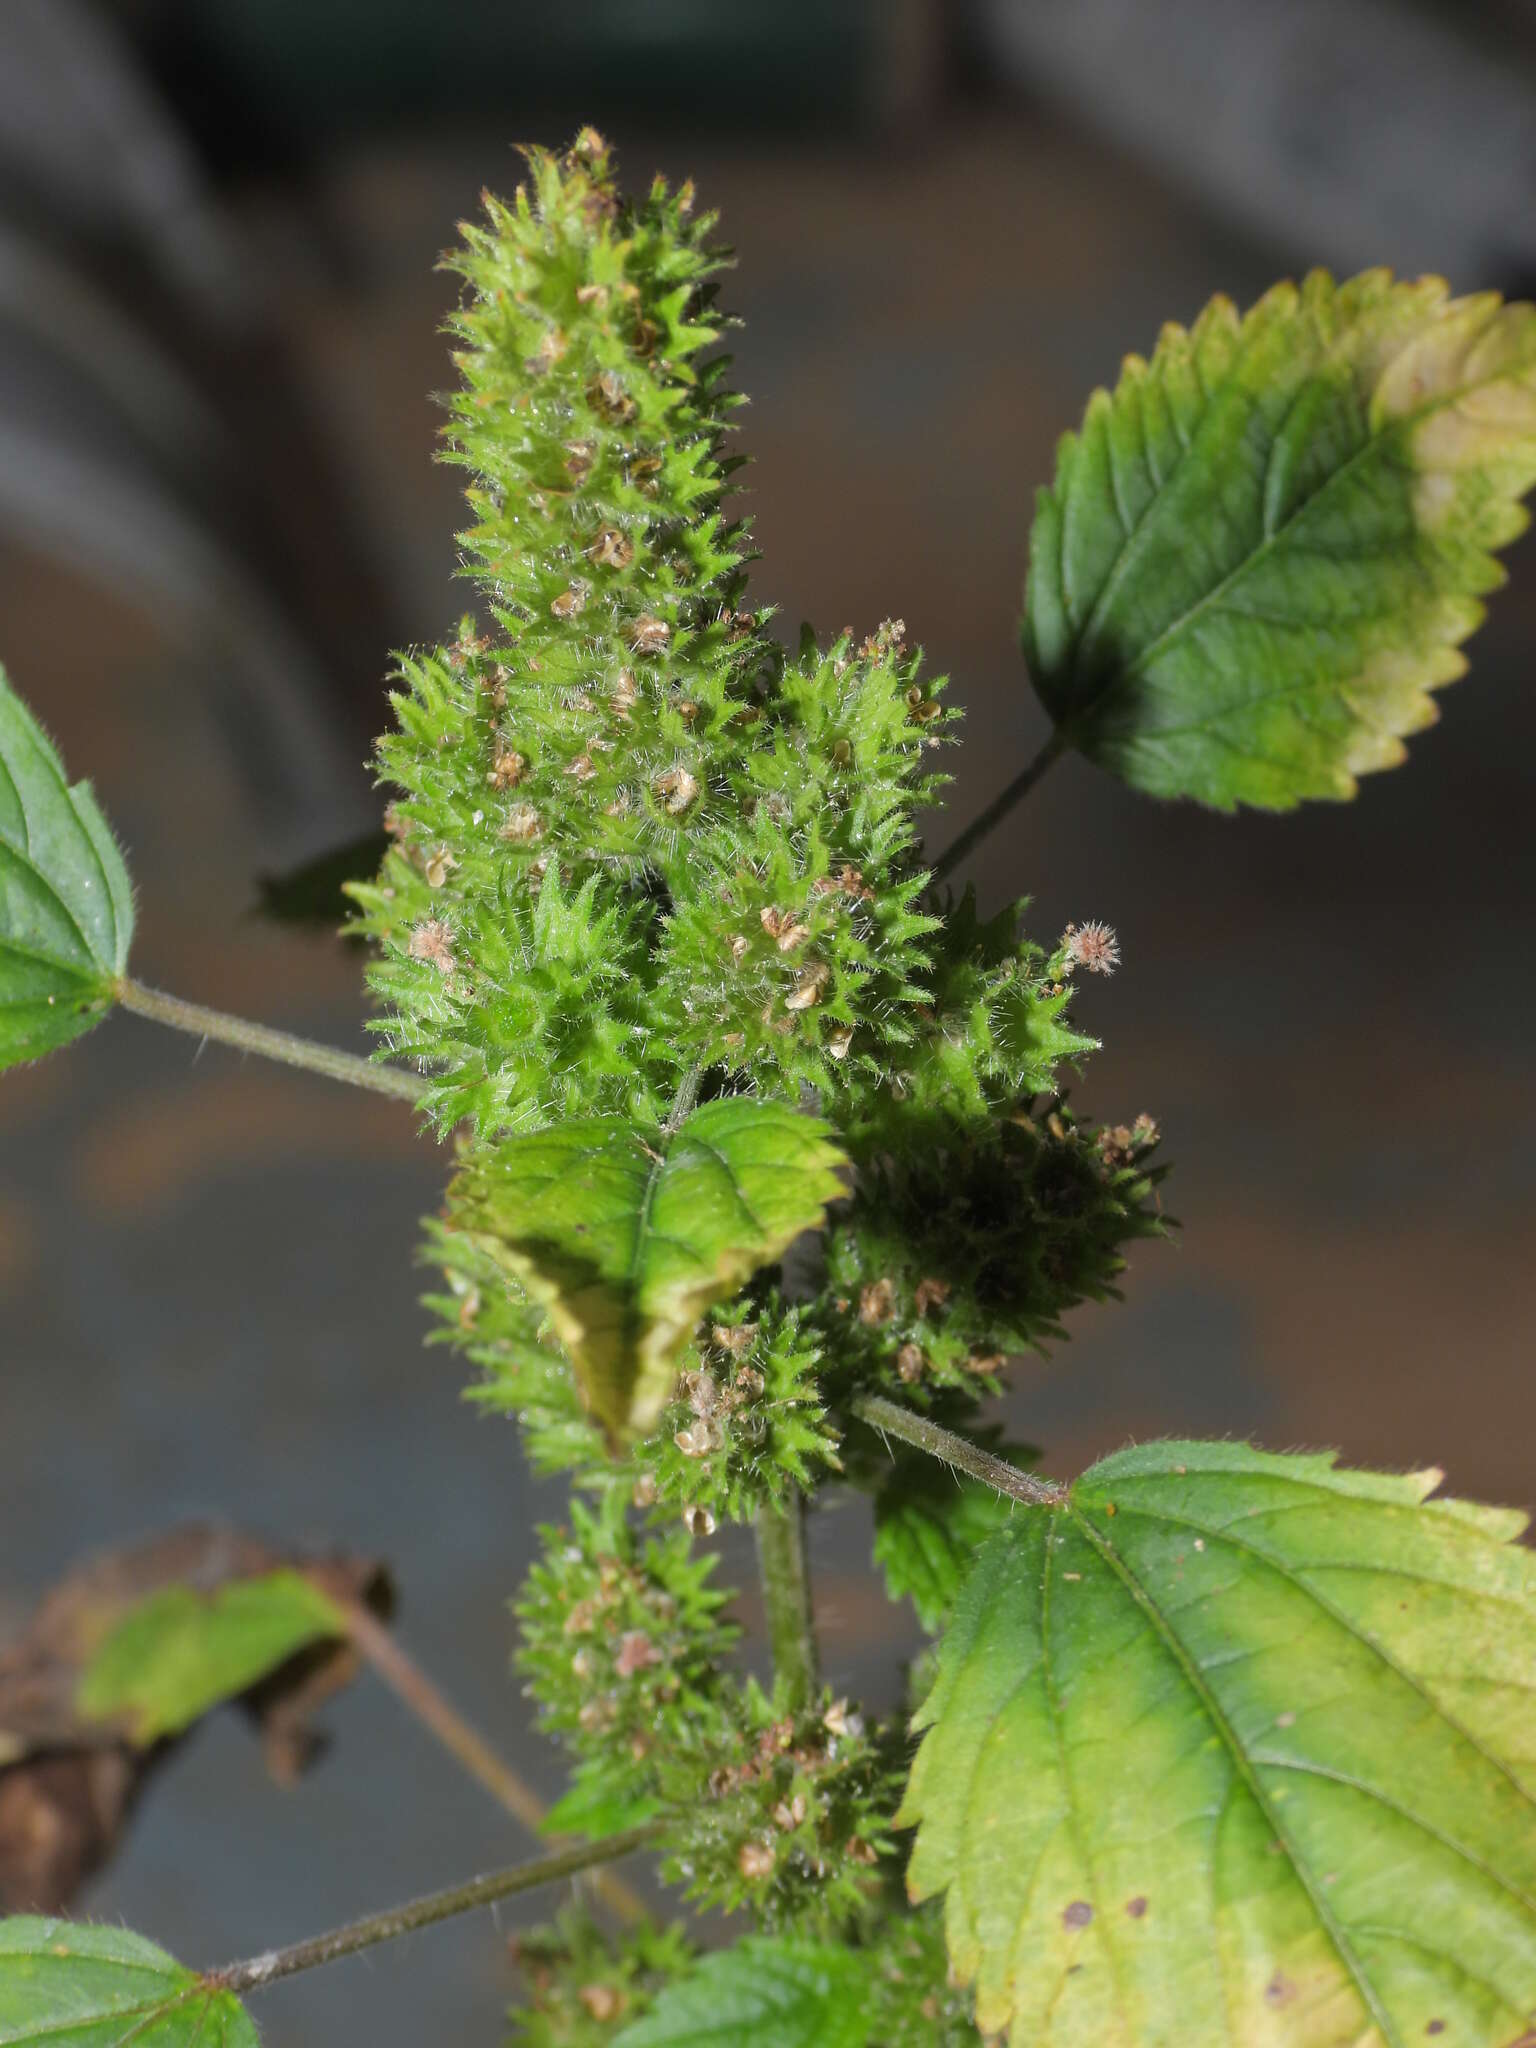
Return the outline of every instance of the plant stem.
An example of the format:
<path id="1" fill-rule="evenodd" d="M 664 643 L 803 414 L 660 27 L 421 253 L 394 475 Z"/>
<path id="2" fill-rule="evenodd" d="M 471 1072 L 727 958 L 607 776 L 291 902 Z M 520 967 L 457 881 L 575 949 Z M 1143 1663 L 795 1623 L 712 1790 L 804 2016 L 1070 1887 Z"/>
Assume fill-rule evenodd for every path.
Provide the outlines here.
<path id="1" fill-rule="evenodd" d="M 291 1066 L 307 1069 L 332 1079 L 412 1102 L 419 1100 L 429 1084 L 421 1077 L 352 1054 L 146 988 L 125 976 L 113 984 L 113 996 L 125 1009 L 156 1022 Z"/>
<path id="2" fill-rule="evenodd" d="M 696 1106 L 703 1070 L 696 1064 L 681 1077 L 673 1102 L 663 1128 L 670 1135 L 677 1131 Z"/>
<path id="3" fill-rule="evenodd" d="M 363 1602 L 345 1603 L 349 1639 L 358 1652 L 402 1702 L 470 1775 L 514 1818 L 537 1835 L 547 1812 L 543 1802 L 467 1721 Z M 592 1887 L 627 1924 L 636 1925 L 648 1917 L 643 1901 L 627 1883 L 605 1871 L 595 1873 Z"/>
<path id="4" fill-rule="evenodd" d="M 210 1988 L 241 1994 L 282 1978 L 328 1963 L 437 1922 L 574 1875 L 642 1849 L 655 1839 L 661 1824 L 652 1822 L 606 1839 L 495 1872 L 368 1917 L 316 1937 L 208 1972 L 203 1980 Z"/>
<path id="5" fill-rule="evenodd" d="M 864 1396 L 849 1404 L 852 1413 L 884 1435 L 894 1436 L 1028 1506 L 1061 1506 L 1069 1499 L 1068 1487 L 1036 1478 L 925 1417 L 879 1396 Z"/>
<path id="6" fill-rule="evenodd" d="M 755 1525 L 760 1577 L 775 1677 L 790 1712 L 802 1710 L 814 1696 L 819 1676 L 810 1583 L 805 1550 L 805 1498 L 795 1491 L 782 1507 L 765 1500 L 758 1512 Z"/>
<path id="7" fill-rule="evenodd" d="M 930 885 L 946 878 L 1023 798 L 1067 748 L 1067 741 L 1059 730 L 1054 731 L 1030 762 L 987 808 L 970 824 L 938 859 L 931 869 Z"/>

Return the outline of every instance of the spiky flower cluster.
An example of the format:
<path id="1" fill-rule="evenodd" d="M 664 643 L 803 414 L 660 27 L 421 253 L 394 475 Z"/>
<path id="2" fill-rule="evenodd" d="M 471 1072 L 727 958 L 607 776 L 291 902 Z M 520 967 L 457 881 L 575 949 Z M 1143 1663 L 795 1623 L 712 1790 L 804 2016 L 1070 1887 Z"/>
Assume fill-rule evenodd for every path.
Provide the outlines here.
<path id="1" fill-rule="evenodd" d="M 747 528 L 726 510 L 734 397 L 723 380 L 710 218 L 659 181 L 636 203 L 620 198 L 603 141 L 587 130 L 564 158 L 535 151 L 513 204 L 493 200 L 448 261 L 466 287 L 450 326 L 462 386 L 451 401 L 447 456 L 466 471 L 471 518 L 461 546 L 481 606 L 446 645 L 399 658 L 394 729 L 379 746 L 392 844 L 376 882 L 355 889 L 385 1046 L 429 1074 L 429 1113 L 471 1147 L 515 1147 L 519 1134 L 574 1115 L 622 1117 L 655 1159 L 683 1105 L 750 1091 L 820 1108 L 852 1169 L 819 1253 L 767 1267 L 683 1341 L 672 1400 L 638 1442 L 594 1426 L 551 1318 L 452 1210 L 427 1228 L 441 1338 L 478 1367 L 477 1399 L 520 1418 L 530 1459 L 582 1489 L 519 1598 L 520 1667 L 544 1725 L 572 1751 L 575 1777 L 553 1823 L 594 1836 L 655 1817 L 670 1874 L 701 1902 L 880 1948 L 883 2042 L 950 2041 L 965 2027 L 927 1919 L 898 1908 L 900 1853 L 893 1830 L 902 1742 L 829 1695 L 743 1686 L 727 1667 L 735 1633 L 695 1545 L 717 1526 L 808 1495 L 832 1478 L 888 1492 L 846 1416 L 854 1396 L 876 1389 L 949 1416 L 972 1411 L 1009 1354 L 1058 1337 L 1064 1309 L 1111 1289 L 1125 1243 L 1156 1228 L 1153 1126 L 1080 1127 L 1060 1100 L 1062 1074 L 1094 1047 L 1069 1018 L 1075 976 L 1113 968 L 1119 949 L 1104 925 L 1072 926 L 1049 951 L 1021 936 L 1021 904 L 983 922 L 971 896 L 943 901 L 923 867 L 915 817 L 936 798 L 951 717 L 900 620 L 786 650 L 746 594 Z M 643 2005 L 673 1962 L 645 1943 L 607 1960 L 569 1928 L 530 1961 L 533 2039 L 596 2044 Z M 883 1540 L 892 1581 L 938 1613 L 949 1580 L 915 1571 L 911 1521 Z M 931 1558 L 957 1558 L 990 1524 L 933 1497 Z"/>
<path id="2" fill-rule="evenodd" d="M 573 1500 L 569 1527 L 542 1530 L 545 1558 L 534 1566 L 515 1606 L 523 1636 L 517 1662 L 539 1703 L 541 1725 L 564 1740 L 588 1769 L 582 1782 L 589 1792 L 600 1783 L 603 1803 L 636 1808 L 656 1790 L 659 1763 L 722 1719 L 720 1662 L 737 1632 L 719 1616 L 728 1596 L 709 1585 L 714 1558 L 696 1555 L 685 1531 L 641 1540 L 627 1524 L 618 1491 L 610 1491 L 595 1511 Z"/>
<path id="3" fill-rule="evenodd" d="M 659 1991 L 686 1971 L 695 1951 L 679 1929 L 659 1929 L 643 1923 L 615 1939 L 579 1910 L 571 1907 L 552 1924 L 517 1936 L 513 1946 L 524 1980 L 527 2003 L 510 2014 L 527 2048 L 607 2048 L 622 2028 L 645 2015 Z"/>
<path id="4" fill-rule="evenodd" d="M 868 1903 L 882 1859 L 895 1853 L 890 1830 L 906 1762 L 904 1738 L 896 1728 L 870 1730 L 858 1712 L 828 1691 L 799 1712 L 780 1713 L 758 1687 L 748 1685 L 729 1724 L 715 1739 L 674 1757 L 662 1777 L 673 1798 L 663 1871 L 699 1903 L 729 1911 L 749 1909 L 765 1927 L 825 1932 L 854 1921 Z M 701 1775 L 706 1797 L 697 1797 Z"/>

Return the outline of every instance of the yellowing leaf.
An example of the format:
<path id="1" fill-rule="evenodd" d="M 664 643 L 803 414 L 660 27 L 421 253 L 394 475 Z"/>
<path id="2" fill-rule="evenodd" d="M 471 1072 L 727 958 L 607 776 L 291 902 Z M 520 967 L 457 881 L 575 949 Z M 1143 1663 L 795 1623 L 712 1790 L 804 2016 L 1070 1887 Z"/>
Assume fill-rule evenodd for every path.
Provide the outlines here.
<path id="1" fill-rule="evenodd" d="M 956 1973 L 977 1983 L 977 2024 L 1026 2048 L 1400 2048 L 1438 2037 L 1466 2048 L 1508 2048 L 1536 2008 L 1536 1557 L 1515 1544 L 1522 1516 L 1427 1496 L 1441 1476 L 1342 1471 L 1326 1456 L 1278 1457 L 1230 1444 L 1160 1443 L 1111 1457 L 1079 1479 L 1061 1509 L 1023 1511 L 982 1550 L 946 1639 L 901 1820 L 919 1824 L 908 1880 L 915 1899 L 946 1891 L 946 1932 Z"/>
<path id="2" fill-rule="evenodd" d="M 88 784 L 69 786 L 60 757 L 0 670 L 0 1069 L 36 1058 L 92 1028 L 113 1004 L 112 983 L 125 972 L 133 925 L 132 892 L 122 858 Z"/>
<path id="3" fill-rule="evenodd" d="M 1351 797 L 1357 775 L 1401 762 L 1404 736 L 1434 720 L 1431 692 L 1465 672 L 1458 646 L 1482 620 L 1481 598 L 1504 579 L 1493 556 L 1526 526 L 1520 499 L 1536 480 L 1536 306 L 1503 304 L 1495 293 L 1451 300 L 1441 279 L 1399 283 L 1378 269 L 1339 285 L 1323 272 L 1274 288 L 1244 317 L 1218 297 L 1190 330 L 1166 326 L 1150 362 L 1128 357 L 1115 393 L 1095 393 L 1080 431 L 1061 441 L 1055 486 L 1040 495 L 1032 536 L 1023 641 L 1035 684 L 1065 739 L 1139 789 L 1231 809 L 1239 802 L 1283 810 L 1308 797 Z"/>
<path id="4" fill-rule="evenodd" d="M 33 1917 L 0 1920 L 0 2048 L 129 2048 L 257 2048 L 256 2030 L 233 1994 L 212 1988 L 156 1946 L 125 1930 Z"/>
<path id="5" fill-rule="evenodd" d="M 675 1134 L 642 1133 L 620 1116 L 574 1119 L 540 1133 L 514 1137 L 472 1155 L 450 1190 L 450 1221 L 480 1243 L 541 1306 L 570 1358 L 585 1403 L 615 1442 L 652 1428 L 671 1391 L 681 1354 L 704 1310 L 736 1292 L 753 1272 L 778 1258 L 798 1234 L 821 1223 L 827 1203 L 844 1191 L 835 1171 L 843 1159 L 826 1126 L 781 1102 L 742 1097 L 713 1102 L 695 1111 Z"/>
<path id="6" fill-rule="evenodd" d="M 119 1621 L 83 1671 L 77 1698 L 80 1711 L 88 1717 L 126 1720 L 138 1742 L 152 1742 L 186 1728 L 220 1702 L 240 1696 L 310 1643 L 345 1636 L 347 1623 L 336 1603 L 302 1573 L 286 1568 L 253 1578 L 233 1579 L 206 1594 L 188 1585 L 172 1586 L 149 1596 Z"/>

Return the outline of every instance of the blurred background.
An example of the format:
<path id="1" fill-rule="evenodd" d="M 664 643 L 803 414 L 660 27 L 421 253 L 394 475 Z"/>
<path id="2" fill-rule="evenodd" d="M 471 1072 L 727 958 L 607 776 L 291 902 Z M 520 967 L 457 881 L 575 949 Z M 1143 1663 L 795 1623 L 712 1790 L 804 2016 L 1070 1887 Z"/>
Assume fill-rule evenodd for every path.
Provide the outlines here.
<path id="1" fill-rule="evenodd" d="M 709 0 L 7 0 L 0 12 L 0 655 L 130 847 L 142 907 L 135 971 L 150 984 L 342 1043 L 362 1045 L 359 957 L 336 940 L 259 920 L 255 882 L 376 822 L 366 763 L 389 646 L 439 637 L 468 601 L 454 581 L 457 483 L 433 462 L 449 283 L 433 265 L 483 186 L 512 187 L 519 139 L 561 143 L 586 119 L 612 135 L 631 180 L 693 173 L 730 242 L 759 597 L 827 632 L 901 615 L 968 711 L 947 839 L 1044 735 L 1014 644 L 1030 495 L 1091 388 L 1220 288 L 1246 304 L 1278 274 L 1381 263 L 1517 293 L 1536 286 L 1536 5 L 1349 0 L 795 0 L 725 8 Z M 1037 937 L 1089 916 L 1117 925 L 1126 965 L 1081 1004 L 1104 1044 L 1076 1099 L 1099 1116 L 1154 1111 L 1166 1131 L 1178 1241 L 1137 1249 L 1124 1306 L 1082 1312 L 1060 1354 L 1013 1369 L 1010 1423 L 1065 1474 L 1132 1435 L 1254 1433 L 1274 1448 L 1330 1442 L 1359 1462 L 1444 1464 L 1458 1491 L 1532 1505 L 1536 1067 L 1531 1054 L 1536 551 L 1527 541 L 1436 732 L 1352 804 L 1278 821 L 1157 808 L 1068 760 L 973 862 L 985 904 L 1031 891 Z M 211 1512 L 284 1542 L 333 1542 L 392 1559 L 404 1642 L 541 1788 L 561 1776 L 508 1672 L 508 1597 L 559 1494 L 525 1475 L 513 1431 L 462 1406 L 458 1366 L 420 1348 L 415 1219 L 437 1201 L 445 1165 L 401 1111 L 119 1018 L 85 1048 L 0 1081 L 0 1640 L 83 1551 Z M 193 1964 L 227 1960 L 525 1852 L 513 1828 L 366 1678 L 329 1711 L 335 1750 L 295 1792 L 275 1793 L 239 1717 L 216 1716 L 176 1758 L 81 1910 L 144 1928 Z M 279 1986 L 259 2009 L 268 2043 L 492 2041 L 513 1988 L 508 1911 Z M 865 1510 L 844 1504 L 814 1526 L 830 1678 L 888 1702 L 913 1639 L 870 1590 Z M 727 1572 L 750 1585 L 746 1548 L 727 1541 Z"/>

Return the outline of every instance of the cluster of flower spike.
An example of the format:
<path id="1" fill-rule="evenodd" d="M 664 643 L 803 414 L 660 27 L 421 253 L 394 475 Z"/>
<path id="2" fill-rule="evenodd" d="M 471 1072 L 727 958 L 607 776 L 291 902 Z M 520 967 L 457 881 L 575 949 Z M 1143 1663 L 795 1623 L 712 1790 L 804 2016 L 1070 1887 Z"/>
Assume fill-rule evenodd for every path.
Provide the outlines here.
<path id="1" fill-rule="evenodd" d="M 1092 1048 L 1068 1017 L 1074 976 L 1115 966 L 1114 934 L 1086 924 L 1046 951 L 1021 938 L 1017 907 L 984 924 L 970 899 L 940 902 L 921 863 L 914 816 L 935 797 L 949 714 L 899 621 L 786 650 L 746 599 L 747 528 L 726 514 L 733 396 L 722 381 L 709 229 L 685 188 L 620 199 L 602 140 L 587 131 L 566 157 L 530 153 L 528 185 L 463 233 L 448 457 L 466 470 L 472 521 L 461 542 L 480 608 L 447 646 L 402 657 L 381 759 L 392 844 L 377 882 L 355 889 L 388 1047 L 429 1073 L 431 1113 L 483 1147 L 564 1116 L 616 1111 L 655 1135 L 679 1091 L 816 1094 L 854 1169 L 827 1233 L 822 1291 L 770 1269 L 698 1329 L 658 1428 L 619 1458 L 588 1415 L 544 1312 L 452 1215 L 429 1226 L 442 1336 L 477 1364 L 485 1404 L 519 1416 L 535 1467 L 569 1472 L 582 1492 L 523 1590 L 521 1671 L 576 1768 L 557 1825 L 595 1834 L 659 1813 L 667 1870 L 696 1897 L 782 1927 L 856 1927 L 888 1946 L 893 2043 L 965 2029 L 927 1922 L 888 1913 L 901 1723 L 869 1724 L 831 1696 L 788 1704 L 736 1683 L 725 1662 L 733 1637 L 695 1541 L 838 1476 L 880 1494 L 884 1477 L 842 1436 L 847 1399 L 872 1387 L 955 1414 L 989 1388 L 1002 1355 L 1055 1335 L 1062 1309 L 1111 1285 L 1122 1243 L 1154 1226 L 1150 1125 L 1102 1134 L 1076 1123 L 1058 1100 L 1060 1071 Z M 600 1968 L 584 1937 L 538 2019 L 552 2041 L 644 1999 L 657 1957 L 636 1951 Z M 925 1620 L 943 1603 L 925 1579 Z"/>
<path id="2" fill-rule="evenodd" d="M 487 609 L 446 647 L 400 659 L 393 731 L 379 746 L 394 844 L 377 883 L 356 889 L 362 927 L 381 948 L 372 976 L 389 1044 L 433 1075 L 431 1105 L 445 1126 L 470 1116 L 482 1135 L 590 1108 L 651 1112 L 695 1065 L 832 1086 L 851 1067 L 877 1073 L 926 995 L 927 933 L 910 816 L 932 779 L 943 713 L 898 625 L 789 658 L 767 634 L 768 613 L 745 608 L 745 527 L 724 515 L 732 395 L 720 379 L 708 219 L 694 217 L 691 192 L 657 183 L 638 205 L 618 199 L 602 140 L 587 131 L 567 158 L 532 153 L 529 182 L 510 207 L 492 200 L 451 261 L 468 288 L 451 326 L 462 384 L 451 404 L 449 457 L 470 473 L 464 564 Z"/>

